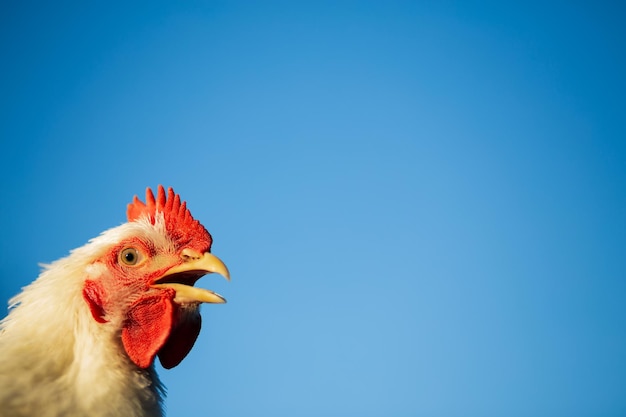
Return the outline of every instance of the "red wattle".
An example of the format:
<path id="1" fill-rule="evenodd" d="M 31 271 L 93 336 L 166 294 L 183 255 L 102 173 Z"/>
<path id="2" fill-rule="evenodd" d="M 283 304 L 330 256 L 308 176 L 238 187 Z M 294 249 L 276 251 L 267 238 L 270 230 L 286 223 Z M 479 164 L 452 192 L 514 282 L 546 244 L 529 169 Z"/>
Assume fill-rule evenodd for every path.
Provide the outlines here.
<path id="1" fill-rule="evenodd" d="M 169 369 L 178 365 L 188 354 L 192 348 L 201 330 L 201 317 L 198 311 L 183 311 L 172 301 L 176 293 L 172 290 L 166 290 L 154 295 L 142 297 L 131 306 L 123 323 L 121 337 L 123 346 L 129 358 L 140 368 L 148 368 L 153 363 L 155 356 L 159 356 L 160 361 L 164 368 Z M 98 323 L 106 323 L 105 298 L 105 293 L 100 283 L 88 279 L 83 289 L 83 297 L 89 307 L 93 317 Z"/>
<path id="2" fill-rule="evenodd" d="M 191 314 L 185 314 L 184 318 L 177 322 L 165 344 L 158 352 L 158 356 L 161 363 L 164 368 L 169 369 L 175 367 L 185 358 L 192 348 L 201 330 L 201 317 L 198 311 Z"/>
<path id="3" fill-rule="evenodd" d="M 173 307 L 170 294 L 163 293 L 158 295 L 144 297 L 137 301 L 131 308 L 122 329 L 122 342 L 127 354 L 134 363 L 141 368 L 146 368 L 151 365 L 157 353 L 163 346 L 170 335 L 173 324 Z"/>

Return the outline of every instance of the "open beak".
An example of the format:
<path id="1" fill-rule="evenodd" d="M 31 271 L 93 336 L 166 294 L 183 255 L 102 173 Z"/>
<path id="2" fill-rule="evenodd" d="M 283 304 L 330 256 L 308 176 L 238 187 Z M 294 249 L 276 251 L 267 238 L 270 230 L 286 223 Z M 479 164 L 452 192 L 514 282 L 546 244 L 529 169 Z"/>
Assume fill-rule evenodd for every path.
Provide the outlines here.
<path id="1" fill-rule="evenodd" d="M 225 303 L 226 301 L 223 297 L 216 293 L 205 289 L 194 287 L 194 283 L 201 277 L 210 273 L 218 273 L 230 281 L 230 275 L 227 267 L 219 258 L 208 252 L 201 254 L 190 249 L 184 249 L 181 253 L 184 262 L 171 268 L 151 285 L 154 288 L 170 288 L 176 291 L 174 302 L 181 304 L 186 303 Z"/>

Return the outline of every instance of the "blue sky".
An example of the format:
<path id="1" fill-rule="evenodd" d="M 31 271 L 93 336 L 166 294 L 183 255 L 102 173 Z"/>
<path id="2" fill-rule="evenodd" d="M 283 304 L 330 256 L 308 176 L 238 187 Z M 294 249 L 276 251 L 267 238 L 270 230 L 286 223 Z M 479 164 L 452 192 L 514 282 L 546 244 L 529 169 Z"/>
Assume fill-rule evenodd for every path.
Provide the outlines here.
<path id="1" fill-rule="evenodd" d="M 124 222 L 126 204 L 148 186 L 173 186 L 214 236 L 214 250 L 232 269 L 231 284 L 209 276 L 199 283 L 225 295 L 228 305 L 203 307 L 204 329 L 193 351 L 178 368 L 160 373 L 169 390 L 168 415 L 263 416 L 617 416 L 626 414 L 626 105 L 625 10 L 618 3 L 548 2 L 218 2 L 48 3 L 5 1 L 0 7 L 0 170 L 1 174 L 0 297 L 6 300 L 38 275 L 38 263 L 56 260 L 106 229 Z"/>

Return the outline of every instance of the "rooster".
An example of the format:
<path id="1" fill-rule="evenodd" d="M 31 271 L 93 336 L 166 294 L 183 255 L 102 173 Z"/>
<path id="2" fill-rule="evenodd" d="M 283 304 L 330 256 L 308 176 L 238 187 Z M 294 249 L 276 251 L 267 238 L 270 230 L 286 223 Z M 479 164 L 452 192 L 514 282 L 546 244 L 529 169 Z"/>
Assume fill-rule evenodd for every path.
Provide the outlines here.
<path id="1" fill-rule="evenodd" d="M 192 217 L 184 202 L 170 187 L 167 192 L 159 185 L 156 198 L 151 189 L 147 188 L 145 204 L 136 195 L 127 210 L 128 222 L 104 232 L 67 256 L 47 266 L 36 280 L 10 301 L 10 313 L 0 324 L 0 415 L 6 417 L 111 416 L 162 416 L 164 389 L 154 369 L 155 357 L 167 369 L 177 366 L 190 351 L 200 331 L 199 304 L 204 303 L 225 303 L 219 294 L 193 286 L 200 277 L 209 273 L 218 273 L 229 279 L 228 269 L 221 260 L 210 253 L 212 238 L 206 229 Z"/>

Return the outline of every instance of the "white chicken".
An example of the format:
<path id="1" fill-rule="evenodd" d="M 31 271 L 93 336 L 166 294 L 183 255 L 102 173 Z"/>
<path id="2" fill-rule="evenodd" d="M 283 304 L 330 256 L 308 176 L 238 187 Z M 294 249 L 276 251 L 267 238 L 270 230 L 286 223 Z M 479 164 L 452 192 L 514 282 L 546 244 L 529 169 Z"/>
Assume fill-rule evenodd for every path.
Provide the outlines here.
<path id="1" fill-rule="evenodd" d="M 210 253 L 212 237 L 193 216 L 170 187 L 167 194 L 160 185 L 156 197 L 148 187 L 145 205 L 136 196 L 127 211 L 128 222 L 105 232 L 63 258 L 47 266 L 37 279 L 11 300 L 10 313 L 0 324 L 0 415 L 5 417 L 114 416 L 162 416 L 163 387 L 154 369 L 154 360 L 157 355 L 165 369 L 178 365 L 190 351 L 200 331 L 199 304 L 204 303 L 225 303 L 224 299 L 216 293 L 195 287 L 195 282 L 206 273 L 218 273 L 229 279 L 229 273 L 224 263 Z"/>

